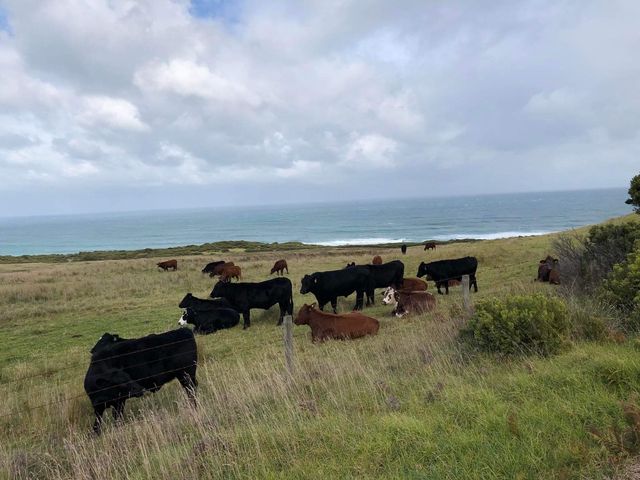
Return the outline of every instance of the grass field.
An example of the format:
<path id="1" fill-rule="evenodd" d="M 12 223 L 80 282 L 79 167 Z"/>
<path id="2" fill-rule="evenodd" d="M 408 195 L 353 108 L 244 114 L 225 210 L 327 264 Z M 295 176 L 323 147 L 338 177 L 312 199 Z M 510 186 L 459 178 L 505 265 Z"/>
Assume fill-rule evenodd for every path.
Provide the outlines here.
<path id="1" fill-rule="evenodd" d="M 176 328 L 180 310 L 177 305 L 186 292 L 206 298 L 214 281 L 199 272 L 205 263 L 222 257 L 243 267 L 243 281 L 264 280 L 275 259 L 287 258 L 296 307 L 315 301 L 311 295 L 299 295 L 301 277 L 308 272 L 342 268 L 349 260 L 367 264 L 376 253 L 386 261 L 398 258 L 405 263 L 405 276 L 415 276 L 419 262 L 474 254 L 479 259 L 478 291 L 471 299 L 538 290 L 553 292 L 553 287 L 534 283 L 538 260 L 550 252 L 552 235 L 444 245 L 426 253 L 416 245 L 403 257 L 398 248 L 314 248 L 255 251 L 178 255 L 178 272 L 160 272 L 154 264 L 167 256 L 117 260 L 65 261 L 38 258 L 39 262 L 1 260 L 0 275 L 0 476 L 11 478 L 469 478 L 605 478 L 615 473 L 627 458 L 615 449 L 615 432 L 624 424 L 621 403 L 640 389 L 640 355 L 635 339 L 616 336 L 617 341 L 578 342 L 558 357 L 502 359 L 465 350 L 456 337 L 463 322 L 460 288 L 453 289 L 448 297 L 439 296 L 436 312 L 408 319 L 391 318 L 389 308 L 379 304 L 364 311 L 382 322 L 378 336 L 354 341 L 334 341 L 313 345 L 307 327 L 294 327 L 295 373 L 290 379 L 284 367 L 281 329 L 277 327 L 277 306 L 268 311 L 253 310 L 250 330 L 238 328 L 198 337 L 199 408 L 192 410 L 176 381 L 165 386 L 159 393 L 127 402 L 125 423 L 116 426 L 109 419 L 100 438 L 91 435 L 92 409 L 82 387 L 91 348 L 104 331 L 132 337 Z M 340 311 L 351 310 L 355 297 L 339 300 Z"/>

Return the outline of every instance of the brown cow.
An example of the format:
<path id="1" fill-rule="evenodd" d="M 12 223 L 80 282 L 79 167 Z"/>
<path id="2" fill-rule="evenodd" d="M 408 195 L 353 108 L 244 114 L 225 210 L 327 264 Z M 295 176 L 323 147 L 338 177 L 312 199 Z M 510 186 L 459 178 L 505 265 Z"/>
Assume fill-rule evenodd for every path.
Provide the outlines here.
<path id="1" fill-rule="evenodd" d="M 219 264 L 214 266 L 209 272 L 209 277 L 213 277 L 217 275 L 221 275 L 221 274 L 226 267 L 234 266 L 234 262 L 224 262 L 226 263 Z"/>
<path id="2" fill-rule="evenodd" d="M 559 264 L 558 259 L 554 259 L 553 262 L 553 266 L 549 273 L 549 278 L 548 276 L 549 282 L 550 284 L 559 285 L 560 283 L 560 279 Z"/>
<path id="3" fill-rule="evenodd" d="M 175 271 L 177 270 L 177 260 L 173 259 L 165 261 L 164 261 L 157 263 L 157 267 L 160 268 L 165 271 L 171 269 Z"/>
<path id="4" fill-rule="evenodd" d="M 451 287 L 460 286 L 462 282 L 460 280 L 452 279 L 450 280 L 448 280 L 448 286 Z"/>
<path id="5" fill-rule="evenodd" d="M 431 249 L 435 250 L 436 248 L 436 243 L 432 241 L 430 242 L 426 242 L 424 246 L 424 250 Z"/>
<path id="6" fill-rule="evenodd" d="M 373 257 L 372 262 L 373 265 L 380 265 L 383 263 L 382 260 L 381 256 L 377 255 Z"/>
<path id="7" fill-rule="evenodd" d="M 276 261 L 270 272 L 270 274 L 272 274 L 277 271 L 278 275 L 284 275 L 284 270 L 286 270 L 287 274 L 289 274 L 288 267 L 286 260 L 282 259 L 281 259 L 277 261 Z"/>
<path id="8" fill-rule="evenodd" d="M 240 280 L 241 276 L 241 267 L 233 265 L 232 266 L 228 266 L 224 268 L 220 274 L 220 281 L 225 282 L 230 282 L 232 277 L 237 279 L 235 280 Z"/>
<path id="9" fill-rule="evenodd" d="M 409 278 L 403 278 L 402 290 L 413 291 L 427 291 L 427 284 L 424 280 L 417 278 L 411 277 Z"/>
<path id="10" fill-rule="evenodd" d="M 314 304 L 310 306 L 306 304 L 301 307 L 294 321 L 295 325 L 309 325 L 311 328 L 311 336 L 313 342 L 334 338 L 335 339 L 343 339 L 356 338 L 368 335 L 376 335 L 379 329 L 379 324 L 378 320 L 364 315 L 358 312 L 354 312 L 342 314 L 335 314 L 327 313 L 317 310 Z"/>
<path id="11" fill-rule="evenodd" d="M 548 282 L 550 273 L 554 267 L 557 267 L 558 260 L 548 255 L 544 260 L 540 260 L 538 267 L 537 278 L 536 280 L 542 282 Z"/>
<path id="12" fill-rule="evenodd" d="M 415 314 L 420 314 L 434 309 L 436 305 L 436 298 L 428 292 L 422 291 L 417 291 L 413 292 L 404 290 L 395 291 L 392 287 L 389 287 L 383 300 L 383 304 L 388 305 L 396 305 L 391 314 L 400 318 L 406 315 Z"/>

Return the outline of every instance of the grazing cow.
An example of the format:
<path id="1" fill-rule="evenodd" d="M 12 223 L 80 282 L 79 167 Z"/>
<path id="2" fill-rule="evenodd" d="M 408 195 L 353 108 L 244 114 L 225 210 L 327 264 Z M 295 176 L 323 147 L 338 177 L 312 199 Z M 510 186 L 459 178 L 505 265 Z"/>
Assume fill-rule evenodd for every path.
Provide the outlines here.
<path id="1" fill-rule="evenodd" d="M 157 267 L 162 269 L 162 270 L 166 271 L 170 269 L 175 270 L 173 271 L 177 270 L 177 260 L 173 259 L 165 261 L 164 261 L 157 263 Z"/>
<path id="2" fill-rule="evenodd" d="M 285 269 L 288 275 L 289 273 L 288 266 L 286 260 L 282 259 L 277 261 L 276 261 L 270 272 L 270 274 L 276 273 L 277 271 L 278 275 L 284 275 L 284 271 Z"/>
<path id="3" fill-rule="evenodd" d="M 380 265 L 383 263 L 382 260 L 381 256 L 377 255 L 373 257 L 372 261 L 372 265 Z"/>
<path id="4" fill-rule="evenodd" d="M 435 250 L 436 248 L 436 243 L 432 241 L 430 242 L 426 242 L 424 245 L 424 251 L 428 250 Z"/>
<path id="5" fill-rule="evenodd" d="M 230 304 L 227 300 L 223 298 L 213 299 L 202 299 L 195 297 L 190 293 L 187 293 L 181 301 L 177 307 L 185 309 L 189 308 L 193 310 L 202 311 L 206 311 L 213 310 L 221 308 L 231 308 Z"/>
<path id="6" fill-rule="evenodd" d="M 370 272 L 373 284 L 373 290 L 367 291 L 368 303 L 375 304 L 374 299 L 374 288 L 385 288 L 391 286 L 398 288 L 404 288 L 403 285 L 404 265 L 400 260 L 395 260 L 381 265 L 364 265 Z"/>
<path id="7" fill-rule="evenodd" d="M 406 254 L 407 250 L 407 245 L 403 243 L 401 246 L 401 251 L 403 255 Z"/>
<path id="8" fill-rule="evenodd" d="M 220 274 L 220 281 L 225 282 L 230 282 L 232 277 L 239 281 L 241 277 L 241 267 L 233 265 L 231 266 L 225 266 Z"/>
<path id="9" fill-rule="evenodd" d="M 445 286 L 447 295 L 449 288 L 449 281 L 454 279 L 460 282 L 463 275 L 469 275 L 470 279 L 469 290 L 473 286 L 476 293 L 478 290 L 476 277 L 477 265 L 477 259 L 473 257 L 458 258 L 460 259 L 443 260 L 427 263 L 421 262 L 417 273 L 417 277 L 421 277 L 426 275 L 426 278 L 435 281 L 438 293 L 442 294 L 440 287 Z"/>
<path id="10" fill-rule="evenodd" d="M 222 265 L 226 263 L 224 260 L 220 260 L 222 261 L 216 261 L 208 263 L 202 270 L 201 272 L 204 273 L 202 274 L 207 273 L 211 274 L 214 270 L 216 266 Z"/>
<path id="11" fill-rule="evenodd" d="M 115 420 L 123 417 L 125 403 L 128 398 L 141 396 L 146 392 L 157 392 L 165 383 L 177 378 L 191 400 L 195 404 L 197 348 L 193 332 L 188 329 L 182 328 L 160 334 L 154 334 L 134 339 L 125 339 L 113 334 L 105 333 L 91 350 L 91 361 L 84 380 L 84 388 L 91 401 L 95 415 L 93 429 L 96 434 L 100 433 L 103 413 L 106 408 L 113 407 Z"/>
<path id="12" fill-rule="evenodd" d="M 222 271 L 226 268 L 232 266 L 234 266 L 234 262 L 223 262 L 225 263 L 215 265 L 212 269 L 208 272 L 210 277 L 213 277 L 217 275 L 221 275 Z"/>
<path id="13" fill-rule="evenodd" d="M 374 285 L 373 279 L 367 266 L 353 266 L 340 270 L 318 272 L 302 277 L 300 294 L 313 293 L 317 299 L 320 310 L 323 310 L 325 304 L 330 301 L 334 313 L 337 313 L 337 297 L 342 296 L 346 297 L 356 291 L 356 303 L 353 310 L 361 310 L 363 307 L 363 299 L 365 291 L 368 297 L 373 294 Z"/>
<path id="14" fill-rule="evenodd" d="M 211 310 L 194 310 L 188 307 L 179 319 L 178 324 L 183 326 L 188 323 L 194 325 L 194 332 L 200 334 L 208 334 L 223 329 L 231 328 L 238 325 L 240 317 L 238 312 L 230 308 L 219 308 Z"/>
<path id="15" fill-rule="evenodd" d="M 391 286 L 384 292 L 386 293 L 382 301 L 386 305 L 394 305 L 395 307 L 391 314 L 400 318 L 406 315 L 414 314 L 420 314 L 434 309 L 436 305 L 436 298 L 431 294 L 425 291 L 420 291 L 394 290 Z"/>
<path id="16" fill-rule="evenodd" d="M 210 295 L 212 298 L 219 297 L 225 298 L 231 304 L 232 308 L 243 314 L 244 321 L 243 328 L 245 329 L 250 326 L 250 309 L 254 308 L 267 309 L 278 303 L 280 310 L 278 325 L 281 325 L 285 314 L 293 315 L 293 308 L 292 285 L 288 278 L 282 277 L 255 283 L 249 282 L 241 282 L 234 284 L 219 281 L 214 287 Z"/>
<path id="17" fill-rule="evenodd" d="M 311 336 L 313 342 L 329 339 L 350 339 L 377 334 L 379 328 L 379 324 L 378 320 L 364 315 L 358 312 L 354 312 L 343 314 L 332 314 L 323 312 L 315 309 L 315 304 L 310 306 L 305 304 L 299 311 L 294 321 L 295 325 L 309 325 L 311 328 Z"/>

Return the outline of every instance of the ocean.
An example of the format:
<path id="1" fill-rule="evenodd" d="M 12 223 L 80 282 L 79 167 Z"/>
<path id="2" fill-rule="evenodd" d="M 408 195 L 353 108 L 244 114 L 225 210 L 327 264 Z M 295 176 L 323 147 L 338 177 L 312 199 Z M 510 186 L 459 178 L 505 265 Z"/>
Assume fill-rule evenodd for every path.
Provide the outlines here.
<path id="1" fill-rule="evenodd" d="M 105 250 L 129 250 L 187 245 L 226 240 L 244 240 L 266 242 L 300 241 L 305 243 L 330 246 L 470 238 L 484 239 L 543 234 L 600 222 L 609 218 L 631 213 L 632 209 L 624 203 L 627 196 L 626 188 L 612 189 L 468 196 L 445 198 L 424 198 L 250 207 L 230 207 L 115 213 L 0 218 L 0 255 L 20 255 Z"/>

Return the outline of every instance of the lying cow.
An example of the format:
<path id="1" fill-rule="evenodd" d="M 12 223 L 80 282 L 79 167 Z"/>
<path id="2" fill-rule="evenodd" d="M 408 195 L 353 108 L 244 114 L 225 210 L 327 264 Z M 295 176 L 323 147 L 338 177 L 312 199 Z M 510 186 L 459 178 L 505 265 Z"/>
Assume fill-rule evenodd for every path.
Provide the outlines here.
<path id="1" fill-rule="evenodd" d="M 276 261 L 270 272 L 270 274 L 276 273 L 277 271 L 278 275 L 284 275 L 284 270 L 286 270 L 287 274 L 289 274 L 288 267 L 286 260 L 282 259 L 277 261 Z"/>
<path id="2" fill-rule="evenodd" d="M 164 261 L 157 263 L 157 267 L 163 269 L 161 270 L 166 271 L 170 269 L 175 271 L 176 269 L 177 271 L 177 260 L 173 259 L 165 261 Z"/>
<path id="3" fill-rule="evenodd" d="M 190 293 L 187 293 L 181 301 L 177 307 L 185 309 L 189 308 L 193 310 L 202 311 L 214 310 L 221 308 L 231 308 L 230 304 L 227 300 L 223 298 L 211 299 L 202 299 L 195 297 Z"/>
<path id="4" fill-rule="evenodd" d="M 233 309 L 242 313 L 244 322 L 243 326 L 244 330 L 250 326 L 250 309 L 254 308 L 267 309 L 278 303 L 280 310 L 278 325 L 281 325 L 285 314 L 292 315 L 293 307 L 292 284 L 288 278 L 281 277 L 256 283 L 248 282 L 241 282 L 234 284 L 219 281 L 214 287 L 210 295 L 212 298 L 219 297 L 225 298 L 230 304 Z"/>
<path id="5" fill-rule="evenodd" d="M 95 413 L 94 432 L 99 434 L 101 430 L 102 416 L 106 408 L 113 407 L 115 420 L 122 418 L 127 398 L 142 396 L 145 392 L 156 392 L 166 383 L 177 378 L 190 399 L 195 403 L 197 348 L 193 332 L 183 328 L 160 334 L 154 334 L 135 339 L 125 339 L 113 334 L 105 333 L 91 350 L 91 361 L 84 380 L 84 388 L 91 401 Z"/>
<path id="6" fill-rule="evenodd" d="M 238 312 L 230 308 L 219 308 L 211 310 L 194 310 L 187 307 L 178 321 L 179 325 L 184 326 L 188 323 L 194 325 L 194 333 L 203 334 L 208 334 L 213 333 L 219 330 L 231 328 L 238 325 L 240 316 Z"/>
<path id="7" fill-rule="evenodd" d="M 364 294 L 367 293 L 367 298 L 373 294 L 374 284 L 368 266 L 354 266 L 339 270 L 320 272 L 316 272 L 310 275 L 306 275 L 302 278 L 300 294 L 314 293 L 321 311 L 325 304 L 330 301 L 334 313 L 337 313 L 337 297 L 342 296 L 346 297 L 356 291 L 356 303 L 353 310 L 361 310 L 363 307 Z"/>
<path id="8" fill-rule="evenodd" d="M 402 290 L 411 291 L 426 291 L 428 287 L 427 286 L 427 282 L 418 278 L 410 277 L 404 277 L 402 284 Z"/>
<path id="9" fill-rule="evenodd" d="M 436 248 L 436 243 L 432 241 L 430 242 L 426 242 L 424 245 L 424 251 L 428 250 L 435 250 Z"/>
<path id="10" fill-rule="evenodd" d="M 544 282 L 548 282 L 554 284 L 560 284 L 559 271 L 559 264 L 558 259 L 554 259 L 552 256 L 547 256 L 544 260 L 540 260 L 538 268 L 537 277 L 536 281 Z"/>
<path id="11" fill-rule="evenodd" d="M 241 277 L 241 267 L 233 265 L 231 266 L 225 266 L 222 270 L 220 274 L 220 281 L 225 282 L 230 282 L 232 278 L 234 278 L 239 281 Z"/>
<path id="12" fill-rule="evenodd" d="M 449 281 L 454 280 L 461 281 L 462 276 L 469 275 L 470 281 L 469 290 L 473 286 L 476 292 L 478 291 L 476 275 L 478 261 L 475 257 L 465 257 L 460 259 L 443 260 L 427 263 L 421 262 L 417 273 L 417 277 L 421 277 L 426 275 L 426 278 L 435 281 L 438 293 L 442 295 L 441 287 L 444 286 L 448 295 L 449 291 Z"/>
<path id="13" fill-rule="evenodd" d="M 434 309 L 436 305 L 436 298 L 431 294 L 425 291 L 411 291 L 401 290 L 397 291 L 389 286 L 382 301 L 386 305 L 392 305 L 395 307 L 391 314 L 400 318 L 407 315 L 416 314 L 421 314 Z"/>
<path id="14" fill-rule="evenodd" d="M 211 274 L 217 266 L 227 263 L 223 260 L 219 261 L 216 261 L 208 263 L 202 270 L 201 272 L 204 273 L 202 274 L 207 273 Z"/>
<path id="15" fill-rule="evenodd" d="M 329 339 L 345 339 L 356 338 L 368 335 L 376 335 L 379 329 L 379 324 L 378 320 L 364 315 L 358 312 L 354 312 L 343 314 L 332 314 L 323 312 L 316 309 L 314 304 L 310 306 L 305 304 L 299 311 L 294 321 L 295 325 L 309 325 L 311 328 L 311 336 L 313 342 Z"/>
<path id="16" fill-rule="evenodd" d="M 371 265 L 380 265 L 383 263 L 382 260 L 381 256 L 377 255 L 375 256 L 374 256 L 371 263 L 373 264 Z"/>

